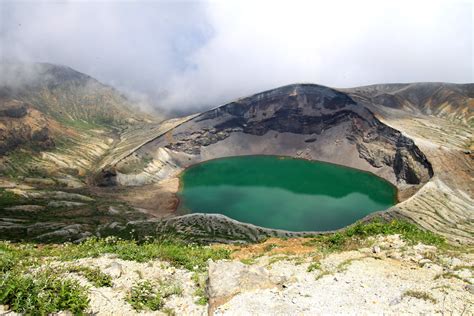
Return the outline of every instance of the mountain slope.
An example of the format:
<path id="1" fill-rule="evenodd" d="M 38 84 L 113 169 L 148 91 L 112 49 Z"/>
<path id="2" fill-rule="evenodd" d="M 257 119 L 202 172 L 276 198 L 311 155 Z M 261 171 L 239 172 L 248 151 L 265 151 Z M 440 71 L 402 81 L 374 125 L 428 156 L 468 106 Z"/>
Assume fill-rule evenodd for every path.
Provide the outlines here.
<path id="1" fill-rule="evenodd" d="M 454 243 L 472 243 L 474 230 L 472 146 L 472 85 L 423 84 L 380 85 L 349 89 L 337 89 L 311 84 L 295 84 L 259 93 L 206 112 L 158 123 L 152 118 L 135 112 L 120 94 L 87 76 L 64 67 L 46 66 L 47 71 L 31 83 L 33 76 L 17 76 L 17 80 L 3 85 L 0 106 L 0 146 L 5 148 L 0 158 L 0 236 L 11 239 L 33 239 L 41 241 L 76 240 L 95 235 L 155 236 L 171 232 L 202 241 L 256 241 L 272 236 L 297 236 L 301 234 L 258 227 L 233 220 L 221 215 L 190 214 L 181 216 L 176 214 L 179 173 L 189 166 L 207 160 L 227 156 L 268 154 L 331 162 L 371 172 L 392 182 L 399 190 L 399 203 L 385 212 L 373 215 L 389 219 L 403 218 L 444 236 Z M 385 95 L 395 98 L 393 103 L 386 101 Z"/>
<path id="2" fill-rule="evenodd" d="M 345 165 L 373 172 L 401 186 L 426 182 L 432 175 L 431 167 L 421 151 L 408 139 L 395 130 L 383 124 L 365 107 L 358 104 L 344 93 L 322 86 L 306 84 L 281 87 L 239 100 L 201 114 L 175 128 L 165 135 L 160 137 L 140 148 L 135 153 L 139 156 L 153 158 L 152 162 L 146 166 L 144 171 L 135 175 L 122 172 L 126 161 L 117 164 L 118 182 L 124 184 L 154 181 L 165 178 L 179 170 L 197 162 L 220 157 L 238 155 L 263 154 L 284 155 L 331 162 Z"/>
<path id="3" fill-rule="evenodd" d="M 47 176 L 54 176 L 58 174 L 65 174 L 82 177 L 93 170 L 98 163 L 121 137 L 124 132 L 145 125 L 156 124 L 158 119 L 140 112 L 127 99 L 114 89 L 68 67 L 43 63 L 23 64 L 10 64 L 0 65 L 0 144 L 0 158 L 2 165 L 0 172 L 15 176 L 36 174 Z"/>
<path id="4" fill-rule="evenodd" d="M 146 142 L 128 155 L 114 161 L 99 178 L 99 184 L 106 185 L 134 186 L 135 195 L 125 197 L 128 202 L 146 209 L 153 208 L 153 214 L 169 216 L 178 202 L 174 194 L 178 189 L 179 180 L 175 177 L 186 167 L 206 160 L 227 156 L 265 154 L 290 156 L 332 162 L 372 172 L 392 182 L 398 187 L 400 203 L 381 215 L 389 218 L 400 217 L 412 221 L 425 228 L 442 234 L 453 242 L 472 243 L 473 217 L 472 156 L 468 146 L 472 146 L 472 128 L 468 125 L 471 109 L 470 85 L 435 84 L 381 85 L 351 89 L 333 89 L 316 85 L 298 84 L 283 87 L 250 96 L 186 119 L 163 135 Z M 272 236 L 275 232 L 230 220 L 222 216 L 192 214 L 168 219 L 158 223 L 134 223 L 134 230 L 142 226 L 159 232 L 170 227 L 179 231 L 192 227 L 192 235 L 205 237 L 210 226 L 218 236 L 238 236 L 239 240 L 258 240 L 260 235 Z M 377 103 L 371 99 L 385 93 L 394 93 L 401 101 L 398 105 Z M 452 97 L 440 98 L 443 93 Z"/>
<path id="5" fill-rule="evenodd" d="M 341 90 L 346 91 L 357 101 L 367 105 L 378 106 L 383 106 L 408 112 L 415 114 L 432 115 L 462 122 L 468 124 L 474 124 L 474 84 L 429 83 L 413 83 L 409 84 L 380 84 Z"/>

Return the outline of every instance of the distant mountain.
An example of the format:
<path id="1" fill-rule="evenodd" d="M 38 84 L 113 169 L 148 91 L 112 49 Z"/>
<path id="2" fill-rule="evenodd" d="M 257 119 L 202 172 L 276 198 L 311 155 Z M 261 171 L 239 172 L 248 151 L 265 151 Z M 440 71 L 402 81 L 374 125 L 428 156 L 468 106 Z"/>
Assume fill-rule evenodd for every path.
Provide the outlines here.
<path id="1" fill-rule="evenodd" d="M 3 78 L 0 82 L 0 100 L 16 100 L 28 103 L 37 110 L 67 125 L 79 120 L 94 123 L 114 126 L 123 123 L 143 122 L 152 118 L 142 113 L 118 91 L 111 87 L 103 84 L 91 77 L 65 66 L 42 63 L 34 63 L 32 64 L 0 64 L 0 71 Z"/>
<path id="2" fill-rule="evenodd" d="M 10 175 L 21 175 L 58 173 L 61 169 L 74 170 L 73 174 L 84 174 L 94 166 L 120 137 L 124 132 L 160 122 L 158 118 L 143 113 L 115 89 L 100 82 L 89 76 L 64 66 L 42 63 L 2 63 L 0 67 L 0 158 L 1 165 L 0 171 Z M 40 151 L 46 151 L 40 155 Z"/>

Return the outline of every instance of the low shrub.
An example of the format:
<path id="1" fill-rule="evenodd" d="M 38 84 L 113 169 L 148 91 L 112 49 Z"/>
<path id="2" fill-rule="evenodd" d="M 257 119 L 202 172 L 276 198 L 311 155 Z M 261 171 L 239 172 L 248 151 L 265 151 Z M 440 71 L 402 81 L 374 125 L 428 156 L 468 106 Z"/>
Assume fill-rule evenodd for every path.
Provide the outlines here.
<path id="1" fill-rule="evenodd" d="M 170 296 L 175 295 L 181 295 L 183 291 L 181 287 L 177 285 L 167 285 L 162 282 L 156 284 L 148 280 L 140 280 L 133 285 L 127 298 L 127 302 L 137 311 L 146 310 L 156 311 L 161 309 L 164 305 L 164 299 Z"/>
<path id="2" fill-rule="evenodd" d="M 88 307 L 89 301 L 86 288 L 80 286 L 77 280 L 65 279 L 50 271 L 43 271 L 32 274 L 24 274 L 10 271 L 5 273 L 0 274 L 0 304 L 9 306 L 10 310 L 19 313 L 24 313 L 30 315 L 44 315 L 61 311 L 69 311 L 75 314 L 81 314 Z"/>

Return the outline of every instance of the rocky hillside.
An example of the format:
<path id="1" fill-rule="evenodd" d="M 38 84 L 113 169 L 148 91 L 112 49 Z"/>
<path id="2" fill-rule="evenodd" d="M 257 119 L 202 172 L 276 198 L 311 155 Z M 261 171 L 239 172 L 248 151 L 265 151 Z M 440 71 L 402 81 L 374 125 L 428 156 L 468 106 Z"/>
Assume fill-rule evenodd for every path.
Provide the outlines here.
<path id="1" fill-rule="evenodd" d="M 17 100 L 31 104 L 37 110 L 65 124 L 69 123 L 74 125 L 76 121 L 83 121 L 105 125 L 116 125 L 126 122 L 144 121 L 148 117 L 132 105 L 123 95 L 113 88 L 103 84 L 91 77 L 65 66 L 43 63 L 35 63 L 7 64 L 0 64 L 0 71 L 2 75 L 0 82 L 0 96 L 4 99 L 10 99 Z"/>
<path id="2" fill-rule="evenodd" d="M 431 115 L 469 124 L 474 124 L 474 84 L 427 83 L 413 83 L 411 84 L 380 84 L 350 89 L 346 89 L 354 99 L 367 105 L 382 106 L 405 111 L 414 114 Z"/>
<path id="3" fill-rule="evenodd" d="M 79 175 L 83 176 L 92 170 L 94 166 L 120 138 L 122 133 L 135 127 L 156 123 L 156 118 L 142 113 L 117 91 L 86 75 L 64 66 L 40 63 L 25 64 L 3 63 L 0 67 L 1 78 L 0 83 L 0 156 L 2 163 L 1 173 L 16 176 L 30 176 L 34 173 L 52 177 L 58 174 Z"/>
<path id="4" fill-rule="evenodd" d="M 239 155 L 269 154 L 332 162 L 371 172 L 391 181 L 399 190 L 399 203 L 386 212 L 374 215 L 388 219 L 402 218 L 416 223 L 422 227 L 440 233 L 454 243 L 472 243 L 473 239 L 472 130 L 470 124 L 471 85 L 433 84 L 383 85 L 341 90 L 310 84 L 289 85 L 244 98 L 206 112 L 159 123 L 131 109 L 126 100 L 109 87 L 103 85 L 91 78 L 65 67 L 41 65 L 40 80 L 32 81 L 33 76 L 16 76 L 28 81 L 9 82 L 0 103 L 1 145 L 5 148 L 0 160 L 0 188 L 2 215 L 0 219 L 0 230 L 5 238 L 17 240 L 23 238 L 46 242 L 83 239 L 88 236 L 123 235 L 139 237 L 173 232 L 197 241 L 254 242 L 273 236 L 287 237 L 301 234 L 258 227 L 238 222 L 221 215 L 191 215 L 177 216 L 176 211 L 180 172 L 190 165 L 214 158 Z M 394 94 L 400 102 L 396 104 L 377 101 L 380 94 Z"/>
<path id="5" fill-rule="evenodd" d="M 199 115 L 175 128 L 166 134 L 148 143 L 135 152 L 136 156 L 128 158 L 147 157 L 153 160 L 139 173 L 124 172 L 126 165 L 134 162 L 125 160 L 116 165 L 116 183 L 127 185 L 132 183 L 145 184 L 165 178 L 194 163 L 214 158 L 237 155 L 264 154 L 283 155 L 337 163 L 373 172 L 401 186 L 424 183 L 432 176 L 430 163 L 412 141 L 397 131 L 380 122 L 367 108 L 357 103 L 345 94 L 329 88 L 315 85 L 292 85 L 265 92 L 236 101 Z"/>

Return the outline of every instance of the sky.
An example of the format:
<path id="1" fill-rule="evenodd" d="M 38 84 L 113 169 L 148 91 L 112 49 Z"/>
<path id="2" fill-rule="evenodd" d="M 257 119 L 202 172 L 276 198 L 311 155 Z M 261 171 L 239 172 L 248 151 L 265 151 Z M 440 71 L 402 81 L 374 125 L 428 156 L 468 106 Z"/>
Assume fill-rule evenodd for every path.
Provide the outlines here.
<path id="1" fill-rule="evenodd" d="M 350 1 L 245 1 L 157 1 L 148 0 L 126 1 L 44 1 L 0 0 L 0 61 L 29 61 L 48 62 L 70 66 L 120 90 L 147 109 L 155 109 L 173 112 L 186 112 L 214 107 L 244 96 L 291 83 L 306 82 L 341 88 L 380 83 L 434 81 L 462 83 L 474 82 L 474 0 Z"/>

